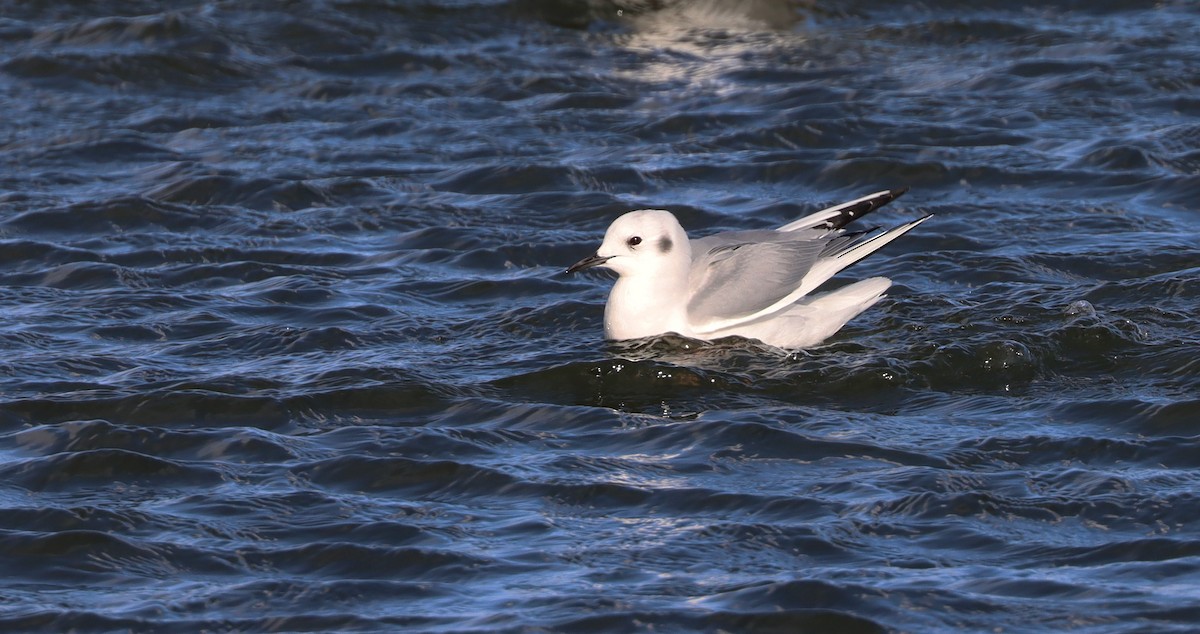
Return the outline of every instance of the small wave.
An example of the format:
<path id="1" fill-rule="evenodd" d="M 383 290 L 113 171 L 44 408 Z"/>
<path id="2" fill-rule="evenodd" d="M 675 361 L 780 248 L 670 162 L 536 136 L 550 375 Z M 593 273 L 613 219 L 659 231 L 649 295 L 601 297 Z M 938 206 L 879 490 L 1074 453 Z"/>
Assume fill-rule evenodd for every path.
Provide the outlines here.
<path id="1" fill-rule="evenodd" d="M 604 611 L 604 615 L 565 617 L 552 623 L 554 628 L 569 631 L 633 631 L 641 628 L 699 630 L 713 628 L 723 631 L 761 631 L 765 632 L 836 631 L 851 634 L 880 634 L 889 630 L 882 625 L 858 614 L 833 610 L 802 608 L 755 611 L 725 610 L 710 611 L 701 617 L 690 611 L 667 610 L 661 611 L 627 611 L 613 610 L 611 606 L 600 604 L 573 606 L 581 610 Z"/>
<path id="2" fill-rule="evenodd" d="M 112 52 L 96 54 L 72 52 L 40 52 L 17 55 L 0 64 L 0 69 L 12 75 L 43 82 L 85 83 L 113 87 L 124 85 L 136 85 L 150 89 L 178 90 L 185 87 L 195 90 L 228 87 L 254 80 L 265 71 L 262 67 L 246 58 L 203 52 L 143 52 L 134 53 Z"/>
<path id="3" fill-rule="evenodd" d="M 220 474 L 210 467 L 159 458 L 130 450 L 105 448 L 67 453 L 25 460 L 17 463 L 0 466 L 0 470 L 9 482 L 33 491 L 67 491 L 99 485 L 110 486 L 118 482 L 128 485 L 185 486 L 212 485 L 222 480 Z"/>

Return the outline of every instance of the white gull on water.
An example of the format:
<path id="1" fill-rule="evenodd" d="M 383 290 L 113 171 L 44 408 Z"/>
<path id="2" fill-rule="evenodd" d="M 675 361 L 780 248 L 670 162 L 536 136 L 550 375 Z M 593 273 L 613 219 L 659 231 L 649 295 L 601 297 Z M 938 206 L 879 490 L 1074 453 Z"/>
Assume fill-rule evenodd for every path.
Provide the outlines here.
<path id="1" fill-rule="evenodd" d="M 930 215 L 887 229 L 847 232 L 844 226 L 906 193 L 907 188 L 879 192 L 819 211 L 773 230 L 731 231 L 691 240 L 672 213 L 662 210 L 639 210 L 624 214 L 611 224 L 597 252 L 566 269 L 570 273 L 592 267 L 605 267 L 619 274 L 605 307 L 605 337 L 618 341 L 669 333 L 705 340 L 737 335 L 791 350 L 818 344 L 838 331 L 844 324 L 883 298 L 892 281 L 883 277 L 868 278 L 829 292 L 810 294 L 834 275 L 876 251 L 928 219 Z"/>

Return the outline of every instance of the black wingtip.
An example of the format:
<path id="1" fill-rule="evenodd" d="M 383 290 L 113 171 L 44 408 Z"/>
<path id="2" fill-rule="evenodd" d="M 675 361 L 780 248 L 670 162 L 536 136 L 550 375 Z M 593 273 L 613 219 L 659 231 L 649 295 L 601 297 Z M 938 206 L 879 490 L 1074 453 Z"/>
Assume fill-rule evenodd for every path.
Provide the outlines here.
<path id="1" fill-rule="evenodd" d="M 890 189 L 885 193 L 877 198 L 866 201 L 871 204 L 870 210 L 876 209 L 894 201 L 908 192 L 910 188 L 907 185 L 902 187 Z"/>
<path id="2" fill-rule="evenodd" d="M 898 188 L 889 189 L 864 198 L 839 210 L 839 215 L 826 222 L 825 226 L 831 229 L 839 229 L 877 209 L 890 203 L 909 191 L 909 186 Z"/>

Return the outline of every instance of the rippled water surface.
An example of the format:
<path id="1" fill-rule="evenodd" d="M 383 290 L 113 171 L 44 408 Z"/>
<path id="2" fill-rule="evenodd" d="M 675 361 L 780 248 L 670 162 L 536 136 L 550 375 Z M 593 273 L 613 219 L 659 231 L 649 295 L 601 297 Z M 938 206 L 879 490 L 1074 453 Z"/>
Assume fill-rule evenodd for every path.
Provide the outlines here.
<path id="1" fill-rule="evenodd" d="M 1186 632 L 1200 622 L 1200 62 L 1194 2 L 890 3 L 471 1 L 107 2 L 0 2 L 0 630 L 11 631 L 995 631 Z M 611 280 L 602 273 L 562 276 L 563 267 L 594 251 L 608 223 L 625 210 L 651 206 L 673 210 L 692 233 L 771 227 L 841 200 L 900 185 L 912 191 L 872 217 L 886 226 L 933 212 L 937 216 L 843 277 L 891 276 L 891 295 L 820 347 L 788 353 L 746 340 L 603 342 L 601 313 Z"/>

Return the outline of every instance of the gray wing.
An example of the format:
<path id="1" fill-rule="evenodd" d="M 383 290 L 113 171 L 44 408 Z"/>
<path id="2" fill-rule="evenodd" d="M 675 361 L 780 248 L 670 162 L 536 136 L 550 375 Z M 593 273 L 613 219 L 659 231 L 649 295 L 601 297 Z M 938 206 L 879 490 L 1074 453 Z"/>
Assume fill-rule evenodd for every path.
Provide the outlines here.
<path id="1" fill-rule="evenodd" d="M 828 245 L 827 240 L 797 239 L 797 235 L 769 231 L 760 233 L 774 234 L 769 242 L 725 242 L 700 253 L 694 253 L 689 283 L 690 297 L 687 308 L 689 319 L 693 324 L 750 315 L 767 308 L 794 292 Z M 692 243 L 694 249 L 698 242 L 701 247 L 711 245 L 714 239 L 732 234 L 719 234 Z M 760 232 L 730 232 L 741 234 Z"/>
<path id="2" fill-rule="evenodd" d="M 719 247 L 750 243 L 793 242 L 807 240 L 818 240 L 830 233 L 827 229 L 784 232 L 774 230 L 754 230 L 732 231 L 725 232 L 690 240 L 690 244 L 694 262 L 707 256 L 709 251 Z"/>

